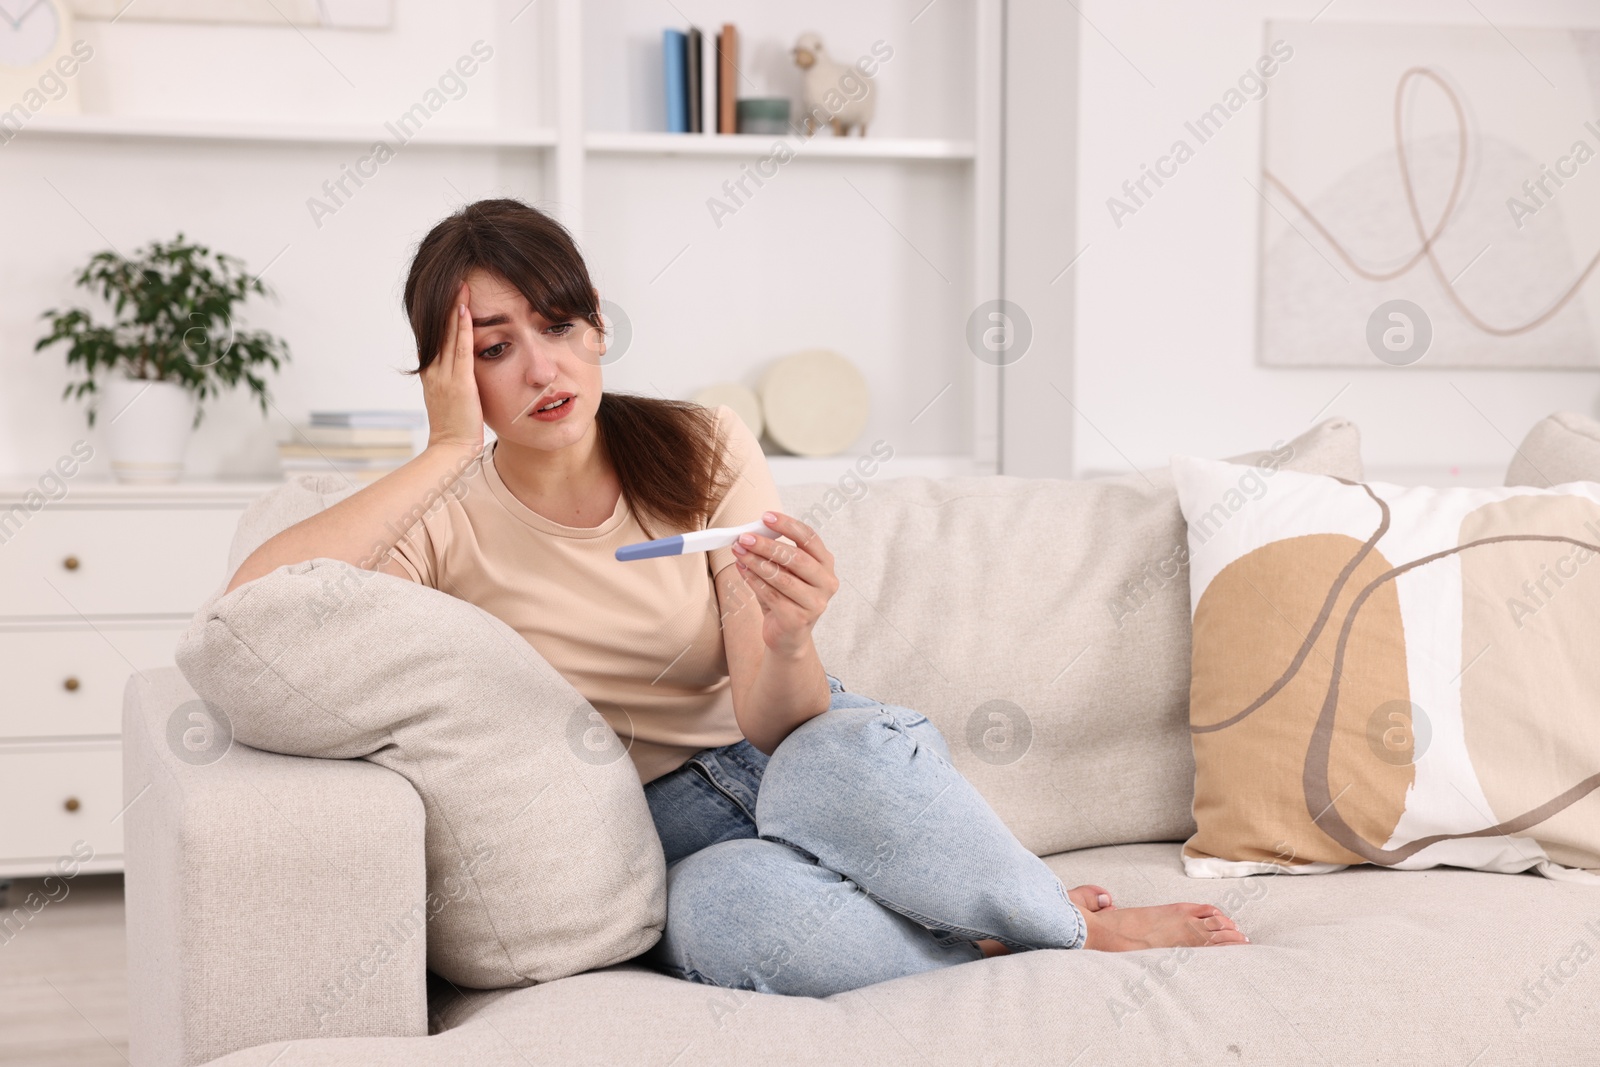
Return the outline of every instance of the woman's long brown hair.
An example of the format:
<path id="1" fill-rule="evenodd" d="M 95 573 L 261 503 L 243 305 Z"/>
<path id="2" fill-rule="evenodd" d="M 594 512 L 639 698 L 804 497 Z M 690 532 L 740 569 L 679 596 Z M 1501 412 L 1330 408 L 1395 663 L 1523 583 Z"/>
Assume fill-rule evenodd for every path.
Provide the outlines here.
<path id="1" fill-rule="evenodd" d="M 469 204 L 436 225 L 419 243 L 404 288 L 404 307 L 417 342 L 418 367 L 403 373 L 417 374 L 434 360 L 444 342 L 459 287 L 474 268 L 499 276 L 524 295 L 532 308 L 552 324 L 577 319 L 603 329 L 598 298 L 587 268 L 568 231 L 550 216 L 516 199 L 489 199 Z M 715 412 L 696 403 L 606 391 L 602 395 L 596 414 L 598 438 L 619 479 L 623 495 L 649 537 L 656 536 L 645 523 L 646 512 L 671 529 L 684 530 L 704 527 L 735 476 L 725 462 L 726 442 L 717 438 Z"/>

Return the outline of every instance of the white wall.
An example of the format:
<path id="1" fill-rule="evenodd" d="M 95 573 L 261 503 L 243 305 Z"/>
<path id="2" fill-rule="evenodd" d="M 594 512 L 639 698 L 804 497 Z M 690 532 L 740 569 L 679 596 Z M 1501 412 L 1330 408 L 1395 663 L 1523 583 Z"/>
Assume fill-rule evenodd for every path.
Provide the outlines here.
<path id="1" fill-rule="evenodd" d="M 1448 0 L 1311 0 L 1291 2 L 1216 0 L 1195 4 L 1163 0 L 1086 0 L 1080 38 L 1077 240 L 1089 248 L 1076 267 L 1076 405 L 1074 445 L 1078 471 L 1116 471 L 1164 464 L 1172 452 L 1220 456 L 1262 447 L 1305 430 L 1321 410 L 1348 417 L 1360 426 L 1369 472 L 1398 468 L 1481 469 L 1499 475 L 1529 426 L 1553 410 L 1574 410 L 1594 416 L 1600 406 L 1600 375 L 1585 372 L 1450 370 L 1425 366 L 1294 370 L 1263 368 L 1256 363 L 1257 257 L 1261 201 L 1245 179 L 1259 184 L 1261 112 L 1237 116 L 1118 230 L 1105 202 L 1183 134 L 1183 123 L 1211 105 L 1263 51 L 1265 19 L 1319 19 L 1485 25 L 1472 5 Z M 1591 27 L 1600 25 L 1600 5 L 1574 0 L 1475 0 L 1477 9 L 1515 42 L 1518 26 Z"/>

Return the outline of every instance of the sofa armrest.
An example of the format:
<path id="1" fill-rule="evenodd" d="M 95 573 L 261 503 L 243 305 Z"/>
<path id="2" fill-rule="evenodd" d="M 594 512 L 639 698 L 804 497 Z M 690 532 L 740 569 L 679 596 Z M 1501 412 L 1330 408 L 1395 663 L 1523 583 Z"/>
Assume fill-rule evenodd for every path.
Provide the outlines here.
<path id="1" fill-rule="evenodd" d="M 130 1048 L 138 1067 L 201 1064 L 235 1050 L 275 1040 L 347 1036 L 422 1036 L 427 1034 L 426 965 L 427 911 L 423 803 L 405 778 L 365 760 L 326 760 L 278 755 L 227 742 L 227 728 L 211 719 L 213 744 L 205 748 L 208 709 L 176 668 L 164 667 L 133 674 L 125 687 L 123 717 L 124 833 Z"/>

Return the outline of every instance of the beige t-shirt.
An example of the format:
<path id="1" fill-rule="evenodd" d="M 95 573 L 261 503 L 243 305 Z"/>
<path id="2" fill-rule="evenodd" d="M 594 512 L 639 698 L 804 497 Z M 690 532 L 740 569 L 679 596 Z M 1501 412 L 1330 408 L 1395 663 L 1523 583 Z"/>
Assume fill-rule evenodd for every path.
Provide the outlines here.
<path id="1" fill-rule="evenodd" d="M 492 445 L 431 512 L 424 514 L 397 543 L 394 558 L 418 582 L 478 605 L 516 630 L 593 705 L 627 747 L 643 783 L 677 768 L 699 750 L 733 743 L 744 737 L 736 722 L 713 575 L 736 561 L 731 549 L 623 562 L 614 558 L 617 547 L 648 539 L 623 496 L 609 518 L 594 528 L 567 527 L 533 511 L 511 494 L 494 466 Z M 730 407 L 716 407 L 718 433 L 728 437 L 727 460 L 739 475 L 704 528 L 744 524 L 781 509 L 781 500 L 756 437 Z M 653 521 L 651 532 L 659 538 L 680 532 Z"/>

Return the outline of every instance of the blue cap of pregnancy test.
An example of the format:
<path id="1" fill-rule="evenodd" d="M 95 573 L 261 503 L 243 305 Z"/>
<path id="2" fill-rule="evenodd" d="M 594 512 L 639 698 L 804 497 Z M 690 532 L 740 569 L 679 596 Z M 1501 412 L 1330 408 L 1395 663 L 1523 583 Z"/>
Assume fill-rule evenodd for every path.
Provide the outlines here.
<path id="1" fill-rule="evenodd" d="M 620 561 L 625 561 L 683 554 L 683 538 L 681 534 L 619 547 L 615 552 L 615 558 Z"/>

